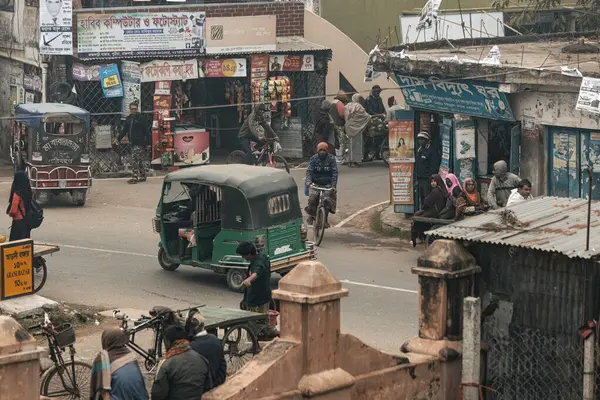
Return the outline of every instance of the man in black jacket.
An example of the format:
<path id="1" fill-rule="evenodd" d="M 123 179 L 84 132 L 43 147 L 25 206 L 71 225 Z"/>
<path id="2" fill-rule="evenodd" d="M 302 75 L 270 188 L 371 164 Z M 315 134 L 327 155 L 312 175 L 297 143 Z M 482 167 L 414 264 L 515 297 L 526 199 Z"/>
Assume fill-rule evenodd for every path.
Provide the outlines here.
<path id="1" fill-rule="evenodd" d="M 417 136 L 419 147 L 416 154 L 415 165 L 418 190 L 419 194 L 420 206 L 424 204 L 425 197 L 431 192 L 431 177 L 439 172 L 440 161 L 438 153 L 431 145 L 431 137 L 429 133 L 422 131 Z"/>
<path id="2" fill-rule="evenodd" d="M 146 181 L 146 170 L 144 164 L 146 146 L 150 143 L 149 136 L 149 128 L 146 120 L 139 112 L 139 106 L 137 102 L 130 103 L 130 114 L 125 121 L 118 137 L 117 142 L 121 141 L 125 136 L 131 145 L 132 157 L 132 178 L 127 182 L 133 184 Z"/>
<path id="3" fill-rule="evenodd" d="M 212 389 L 224 383 L 226 379 L 227 367 L 221 340 L 214 335 L 209 333 L 205 329 L 205 322 L 203 317 L 198 310 L 191 310 L 186 323 L 186 328 L 191 337 L 190 342 L 192 349 L 207 359 L 209 363 L 210 374 L 212 379 Z"/>
<path id="4" fill-rule="evenodd" d="M 385 105 L 384 107 L 383 101 L 380 95 L 382 90 L 379 85 L 374 85 L 372 88 L 371 94 L 368 96 L 365 102 L 365 108 L 368 114 L 372 116 L 375 115 L 380 115 L 385 116 L 386 112 Z"/>
<path id="5" fill-rule="evenodd" d="M 171 325 L 165 331 L 165 345 L 168 349 L 166 355 L 159 364 L 155 380 L 152 386 L 151 395 L 152 400 L 200 400 L 203 394 L 212 387 L 208 361 L 204 357 L 192 350 L 188 338 L 188 334 L 181 325 Z"/>

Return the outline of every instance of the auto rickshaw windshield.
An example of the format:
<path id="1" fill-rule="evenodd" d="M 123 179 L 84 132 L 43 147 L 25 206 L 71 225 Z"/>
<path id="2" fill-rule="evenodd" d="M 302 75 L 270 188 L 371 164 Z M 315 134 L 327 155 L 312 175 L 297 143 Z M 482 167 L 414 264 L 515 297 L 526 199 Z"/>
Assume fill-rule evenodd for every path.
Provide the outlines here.
<path id="1" fill-rule="evenodd" d="M 43 128 L 46 133 L 54 135 L 77 135 L 83 132 L 84 126 L 83 122 L 72 123 L 50 122 L 43 122 Z"/>
<path id="2" fill-rule="evenodd" d="M 164 187 L 163 196 L 162 200 L 163 204 L 168 204 L 182 201 L 190 199 L 189 189 L 185 186 L 178 182 L 167 182 Z"/>

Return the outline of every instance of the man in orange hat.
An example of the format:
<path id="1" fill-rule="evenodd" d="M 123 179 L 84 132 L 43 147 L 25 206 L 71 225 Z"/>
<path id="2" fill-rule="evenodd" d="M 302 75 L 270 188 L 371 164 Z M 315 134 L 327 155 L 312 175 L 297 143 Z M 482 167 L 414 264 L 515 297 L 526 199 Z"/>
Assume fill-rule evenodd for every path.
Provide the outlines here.
<path id="1" fill-rule="evenodd" d="M 309 162 L 306 174 L 305 185 L 310 188 L 309 193 L 308 203 L 305 210 L 308 215 L 307 224 L 313 223 L 319 201 L 320 191 L 311 187 L 313 184 L 320 187 L 334 188 L 327 192 L 329 199 L 328 206 L 330 213 L 335 214 L 336 208 L 336 189 L 338 177 L 338 169 L 335 156 L 328 152 L 328 143 L 322 142 L 317 145 L 317 154 L 313 155 Z"/>

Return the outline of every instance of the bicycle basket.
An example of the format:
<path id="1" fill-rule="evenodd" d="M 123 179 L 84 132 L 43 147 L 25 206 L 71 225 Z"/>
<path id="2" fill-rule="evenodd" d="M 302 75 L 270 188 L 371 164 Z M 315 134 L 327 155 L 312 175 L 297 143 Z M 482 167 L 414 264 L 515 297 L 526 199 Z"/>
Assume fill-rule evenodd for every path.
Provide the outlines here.
<path id="1" fill-rule="evenodd" d="M 68 323 L 65 323 L 57 328 L 54 336 L 58 346 L 62 348 L 67 347 L 75 343 L 76 339 L 75 335 L 75 331 L 72 325 Z"/>

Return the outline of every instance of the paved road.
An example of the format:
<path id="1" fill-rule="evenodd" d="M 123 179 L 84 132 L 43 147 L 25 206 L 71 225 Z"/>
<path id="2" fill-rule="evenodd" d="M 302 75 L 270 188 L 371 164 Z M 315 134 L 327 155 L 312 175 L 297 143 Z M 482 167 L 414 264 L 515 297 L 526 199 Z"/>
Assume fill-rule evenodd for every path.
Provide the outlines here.
<path id="1" fill-rule="evenodd" d="M 160 191 L 161 179 L 151 179 L 145 184 L 129 185 L 123 180 L 96 180 L 85 208 L 72 207 L 68 196 L 55 198 L 45 209 L 45 220 L 43 226 L 34 232 L 34 239 L 62 245 L 61 252 L 48 259 L 49 277 L 46 285 L 40 294 L 56 300 L 109 308 L 131 308 L 147 309 L 158 304 L 179 307 L 195 304 L 205 304 L 235 307 L 239 304 L 239 294 L 228 291 L 224 277 L 211 272 L 183 266 L 174 272 L 162 271 L 156 260 L 157 236 L 152 233 L 151 222 Z M 404 340 L 416 334 L 417 316 L 416 278 L 409 272 L 419 254 L 396 239 L 383 239 L 357 229 L 352 222 L 342 228 L 333 228 L 327 231 L 323 245 L 319 251 L 319 258 L 350 291 L 350 297 L 342 301 L 342 330 L 355 334 L 368 343 L 387 351 L 397 351 Z M 388 198 L 388 185 L 387 169 L 377 163 L 356 169 L 342 168 L 340 177 L 338 221 L 367 206 L 384 201 Z M 10 184 L 0 182 L 0 198 L 8 198 Z M 0 222 L 0 233 L 8 233 L 9 220 L 5 215 Z M 303 183 L 304 171 L 294 170 L 293 175 L 299 184 Z M 274 277 L 272 285 L 276 286 L 278 278 Z M 302 193 L 301 201 L 306 201 Z"/>

